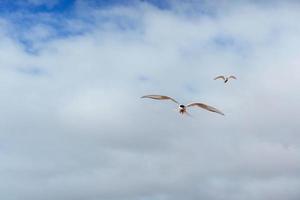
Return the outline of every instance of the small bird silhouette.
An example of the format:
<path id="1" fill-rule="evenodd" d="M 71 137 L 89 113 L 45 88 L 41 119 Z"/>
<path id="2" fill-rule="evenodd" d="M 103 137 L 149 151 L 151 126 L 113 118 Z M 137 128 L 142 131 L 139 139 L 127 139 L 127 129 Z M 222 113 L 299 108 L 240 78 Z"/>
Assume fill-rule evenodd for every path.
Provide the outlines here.
<path id="1" fill-rule="evenodd" d="M 189 113 L 187 111 L 187 107 L 192 107 L 194 106 L 202 108 L 211 112 L 214 112 L 223 115 L 225 114 L 221 112 L 221 111 L 211 106 L 207 105 L 203 103 L 191 103 L 187 105 L 180 104 L 174 99 L 170 97 L 162 95 L 146 95 L 141 97 L 142 98 L 149 98 L 157 100 L 170 100 L 179 105 L 179 113 L 181 114 L 185 114 L 189 115 Z"/>
<path id="2" fill-rule="evenodd" d="M 230 78 L 237 80 L 235 79 L 238 79 L 234 76 L 232 75 L 228 77 L 222 76 L 218 76 L 214 78 L 214 80 L 221 79 L 223 79 L 225 84 L 226 83 L 227 83 Z"/>

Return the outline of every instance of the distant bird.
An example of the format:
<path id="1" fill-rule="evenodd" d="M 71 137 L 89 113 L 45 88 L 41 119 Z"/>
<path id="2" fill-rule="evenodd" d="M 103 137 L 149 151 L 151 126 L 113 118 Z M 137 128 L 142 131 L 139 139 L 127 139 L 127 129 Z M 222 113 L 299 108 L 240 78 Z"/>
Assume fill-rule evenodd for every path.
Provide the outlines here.
<path id="1" fill-rule="evenodd" d="M 234 79 L 238 79 L 234 76 L 232 75 L 228 77 L 220 76 L 215 77 L 214 80 L 221 79 L 223 79 L 225 84 L 226 83 L 227 83 L 230 78 Z"/>
<path id="2" fill-rule="evenodd" d="M 170 97 L 161 95 L 146 95 L 141 97 L 142 98 L 149 98 L 159 100 L 170 100 L 179 105 L 179 113 L 181 114 L 185 114 L 189 115 L 189 113 L 187 111 L 187 107 L 189 107 L 196 106 L 207 110 L 211 112 L 214 112 L 223 115 L 225 114 L 221 112 L 221 111 L 211 106 L 207 105 L 203 103 L 191 103 L 187 105 L 180 104 L 174 99 Z"/>

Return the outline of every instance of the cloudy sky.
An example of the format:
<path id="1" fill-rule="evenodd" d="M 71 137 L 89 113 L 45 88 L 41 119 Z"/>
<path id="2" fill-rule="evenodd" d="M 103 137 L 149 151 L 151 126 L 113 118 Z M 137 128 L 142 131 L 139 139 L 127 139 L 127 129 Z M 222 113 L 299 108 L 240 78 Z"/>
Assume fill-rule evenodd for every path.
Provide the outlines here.
<path id="1" fill-rule="evenodd" d="M 243 1 L 211 0 L 133 0 L 129 1 L 113 0 L 18 0 L 14 1 L 2 0 L 0 6 L 0 199 L 11 200 L 226 200 L 298 200 L 300 196 L 300 126 L 299 122 L 300 100 L 300 5 L 299 1 L 271 1 L 247 0 Z M 180 116 L 177 112 L 176 105 L 171 102 L 140 99 L 144 94 L 162 94 L 172 96 L 182 103 L 205 102 L 224 111 L 225 117 L 199 109 L 190 110 L 193 118 Z M 235 75 L 239 78 L 225 85 L 220 81 L 212 80 L 218 74 Z"/>

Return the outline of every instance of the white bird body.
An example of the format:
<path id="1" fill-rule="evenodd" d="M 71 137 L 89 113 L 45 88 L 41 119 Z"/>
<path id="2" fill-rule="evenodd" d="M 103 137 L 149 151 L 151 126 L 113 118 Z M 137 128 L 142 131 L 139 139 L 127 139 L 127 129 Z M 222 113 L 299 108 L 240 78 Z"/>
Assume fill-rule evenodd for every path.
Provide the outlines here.
<path id="1" fill-rule="evenodd" d="M 170 97 L 162 95 L 146 95 L 141 97 L 142 98 L 149 98 L 157 100 L 170 100 L 179 105 L 179 113 L 181 114 L 185 114 L 189 115 L 188 111 L 187 113 L 187 108 L 189 107 L 196 106 L 202 108 L 211 112 L 214 112 L 223 115 L 225 114 L 221 112 L 221 111 L 211 106 L 207 105 L 203 103 L 191 103 L 187 105 L 180 104 L 174 99 Z"/>

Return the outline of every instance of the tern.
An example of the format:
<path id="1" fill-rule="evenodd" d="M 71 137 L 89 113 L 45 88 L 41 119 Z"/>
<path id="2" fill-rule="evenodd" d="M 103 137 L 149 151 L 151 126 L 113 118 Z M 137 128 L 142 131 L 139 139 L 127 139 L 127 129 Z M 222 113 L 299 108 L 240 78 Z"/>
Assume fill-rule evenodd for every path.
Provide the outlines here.
<path id="1" fill-rule="evenodd" d="M 214 80 L 221 79 L 223 79 L 225 84 L 226 83 L 227 83 L 230 78 L 237 80 L 235 79 L 238 79 L 234 76 L 232 75 L 228 77 L 222 76 L 218 76 L 214 78 Z"/>
<path id="2" fill-rule="evenodd" d="M 146 95 L 141 97 L 142 98 L 149 98 L 157 100 L 170 100 L 179 105 L 179 113 L 181 114 L 185 114 L 189 115 L 188 111 L 187 113 L 187 108 L 190 107 L 197 107 L 202 108 L 211 112 L 214 112 L 223 115 L 225 114 L 223 113 L 219 110 L 218 109 L 211 106 L 207 105 L 203 103 L 191 103 L 187 105 L 184 105 L 179 103 L 174 99 L 170 97 L 162 95 Z"/>

